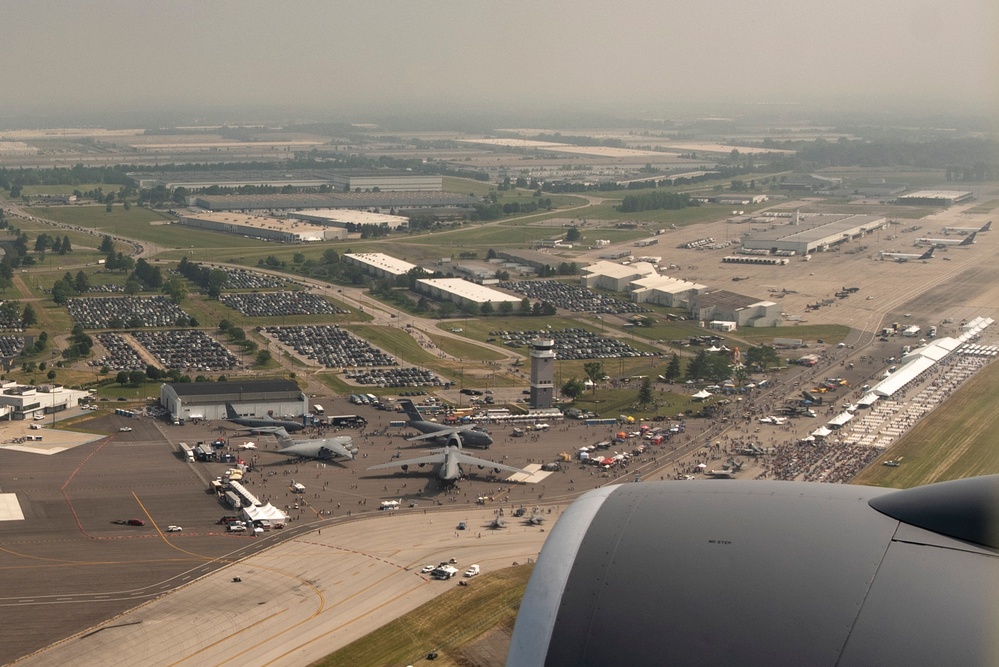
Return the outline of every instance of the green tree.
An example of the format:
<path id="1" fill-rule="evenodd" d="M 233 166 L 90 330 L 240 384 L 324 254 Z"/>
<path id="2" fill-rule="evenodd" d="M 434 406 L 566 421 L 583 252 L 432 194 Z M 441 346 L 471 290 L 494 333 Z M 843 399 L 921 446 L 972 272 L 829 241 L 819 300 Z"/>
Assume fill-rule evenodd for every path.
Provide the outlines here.
<path id="1" fill-rule="evenodd" d="M 72 250 L 71 241 L 67 235 L 63 235 L 61 246 L 58 248 L 58 252 L 61 256 L 73 251 Z"/>
<path id="2" fill-rule="evenodd" d="M 104 235 L 98 250 L 103 254 L 107 254 L 114 251 L 114 243 L 112 237 L 108 235 Z"/>
<path id="3" fill-rule="evenodd" d="M 574 226 L 570 226 L 566 233 L 565 238 L 565 242 L 575 242 L 580 240 L 582 235 L 578 228 Z"/>
<path id="4" fill-rule="evenodd" d="M 116 373 L 116 382 L 123 386 L 128 383 L 129 379 L 128 373 L 123 370 Z"/>
<path id="5" fill-rule="evenodd" d="M 674 352 L 667 366 L 664 376 L 668 382 L 674 382 L 681 377 L 681 365 L 679 355 Z"/>
<path id="6" fill-rule="evenodd" d="M 268 350 L 260 350 L 256 356 L 256 363 L 259 365 L 264 365 L 271 361 L 272 355 Z"/>
<path id="7" fill-rule="evenodd" d="M 644 407 L 650 405 L 653 401 L 653 396 L 651 379 L 649 377 L 645 377 L 642 381 L 638 396 L 638 404 Z"/>
<path id="8" fill-rule="evenodd" d="M 598 361 L 584 362 L 583 370 L 587 377 L 593 384 L 593 393 L 595 394 L 597 383 L 602 380 L 605 374 L 602 363 Z"/>
<path id="9" fill-rule="evenodd" d="M 38 320 L 35 310 L 31 304 L 26 304 L 23 311 L 21 319 L 23 328 L 27 329 L 35 325 Z"/>
<path id="10" fill-rule="evenodd" d="M 81 270 L 75 276 L 73 285 L 76 292 L 82 294 L 88 292 L 90 287 L 90 282 L 88 274 Z"/>
<path id="11" fill-rule="evenodd" d="M 585 385 L 583 381 L 577 378 L 573 377 L 562 385 L 561 390 L 561 394 L 566 397 L 573 399 L 575 399 L 582 395 L 585 390 Z"/>
<path id="12" fill-rule="evenodd" d="M 135 386 L 140 386 L 145 382 L 146 378 L 146 372 L 139 370 L 135 370 L 128 373 L 128 377 L 129 383 Z"/>

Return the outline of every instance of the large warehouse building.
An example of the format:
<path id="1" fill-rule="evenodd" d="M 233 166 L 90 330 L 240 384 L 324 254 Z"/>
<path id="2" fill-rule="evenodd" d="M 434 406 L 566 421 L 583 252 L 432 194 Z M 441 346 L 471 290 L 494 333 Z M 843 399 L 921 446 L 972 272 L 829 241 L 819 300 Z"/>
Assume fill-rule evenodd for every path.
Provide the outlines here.
<path id="1" fill-rule="evenodd" d="M 418 209 L 427 210 L 452 209 L 456 211 L 473 206 L 481 201 L 474 196 L 443 192 L 421 191 L 389 192 L 375 192 L 302 193 L 284 194 L 238 195 L 200 195 L 189 198 L 197 206 L 215 211 L 231 210 L 240 211 L 266 211 L 309 208 L 313 209 L 334 208 L 395 210 L 404 209 Z"/>
<path id="2" fill-rule="evenodd" d="M 409 220 L 407 217 L 352 209 L 319 209 L 293 212 L 288 212 L 288 217 L 318 224 L 343 228 L 349 231 L 360 231 L 361 227 L 368 225 L 385 226 L 391 229 L 395 230 L 408 225 Z"/>
<path id="3" fill-rule="evenodd" d="M 354 172 L 342 174 L 334 174 L 332 179 L 334 187 L 338 190 L 355 191 L 375 190 L 389 192 L 439 191 L 443 190 L 442 177 L 438 175 L 423 175 L 404 172 L 369 171 L 371 172 Z"/>
<path id="4" fill-rule="evenodd" d="M 640 262 L 625 265 L 607 261 L 600 261 L 586 267 L 582 270 L 581 281 L 582 286 L 590 289 L 597 288 L 621 292 L 628 290 L 630 283 L 644 277 L 658 275 L 655 266 L 650 263 Z"/>
<path id="5" fill-rule="evenodd" d="M 342 228 L 319 225 L 298 220 L 251 215 L 233 212 L 190 211 L 180 215 L 180 223 L 188 226 L 274 241 L 289 242 L 313 242 L 346 238 L 347 230 Z"/>
<path id="6" fill-rule="evenodd" d="M 779 326 L 781 322 L 781 309 L 778 303 L 770 301 L 763 301 L 725 290 L 718 290 L 709 292 L 702 292 L 692 297 L 692 301 L 689 310 L 696 319 L 707 322 L 713 321 L 734 322 L 739 327 L 768 327 Z"/>
<path id="7" fill-rule="evenodd" d="M 774 253 L 805 255 L 826 250 L 841 243 L 863 236 L 886 226 L 888 221 L 883 217 L 866 215 L 816 214 L 802 218 L 798 224 L 792 223 L 772 228 L 762 232 L 749 234 L 741 240 L 743 248 L 753 250 L 765 250 Z"/>
<path id="8" fill-rule="evenodd" d="M 416 290 L 439 300 L 448 300 L 461 307 L 472 305 L 480 307 L 487 302 L 496 307 L 505 302 L 518 306 L 523 298 L 510 295 L 488 287 L 457 278 L 443 278 L 439 279 L 417 279 Z"/>
<path id="9" fill-rule="evenodd" d="M 260 381 L 235 381 L 162 384 L 160 391 L 160 404 L 168 410 L 173 420 L 205 420 L 226 419 L 228 402 L 240 416 L 263 418 L 269 416 L 276 418 L 289 417 L 296 418 L 308 412 L 308 398 L 295 383 L 288 380 L 264 380 Z"/>
<path id="10" fill-rule="evenodd" d="M 928 190 L 921 190 L 897 197 L 896 204 L 913 205 L 940 206 L 947 207 L 958 204 L 965 203 L 973 199 L 973 193 L 966 191 Z"/>
<path id="11" fill-rule="evenodd" d="M 343 262 L 360 267 L 364 272 L 377 278 L 394 278 L 405 275 L 413 269 L 418 268 L 417 265 L 404 261 L 383 253 L 344 253 Z"/>

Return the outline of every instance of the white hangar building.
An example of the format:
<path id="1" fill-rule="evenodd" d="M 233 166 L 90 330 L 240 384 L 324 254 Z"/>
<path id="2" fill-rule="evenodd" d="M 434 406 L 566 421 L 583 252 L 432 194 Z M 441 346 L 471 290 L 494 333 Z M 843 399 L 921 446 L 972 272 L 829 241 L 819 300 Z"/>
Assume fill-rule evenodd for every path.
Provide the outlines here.
<path id="1" fill-rule="evenodd" d="M 160 386 L 160 404 L 169 411 L 173 420 L 225 419 L 227 415 L 226 403 L 230 403 L 238 414 L 245 417 L 266 418 L 298 417 L 308 412 L 308 398 L 296 384 L 289 380 L 249 380 L 239 381 L 183 383 L 167 383 Z"/>
<path id="2" fill-rule="evenodd" d="M 725 290 L 717 290 L 710 292 L 702 292 L 692 297 L 689 309 L 696 319 L 707 322 L 716 321 L 735 322 L 738 327 L 765 327 L 778 326 L 781 322 L 781 309 L 778 303 L 770 301 L 763 301 Z"/>
<path id="3" fill-rule="evenodd" d="M 343 260 L 347 263 L 357 266 L 370 275 L 379 278 L 393 278 L 405 275 L 414 268 L 418 268 L 417 265 L 404 261 L 383 253 L 344 253 Z"/>
<path id="4" fill-rule="evenodd" d="M 649 276 L 657 276 L 657 270 L 653 264 L 645 262 L 638 262 L 626 265 L 616 263 L 608 261 L 600 261 L 582 269 L 581 286 L 588 288 L 598 288 L 622 292 L 627 291 L 631 282 Z"/>
<path id="5" fill-rule="evenodd" d="M 697 294 L 706 290 L 707 286 L 663 275 L 650 275 L 630 283 L 632 300 L 638 303 L 650 303 L 670 307 L 685 307 Z"/>
<path id="6" fill-rule="evenodd" d="M 408 218 L 403 216 L 378 213 L 360 210 L 342 209 L 318 209 L 302 211 L 289 212 L 288 217 L 318 224 L 343 228 L 351 230 L 367 225 L 385 226 L 391 229 L 395 230 L 408 225 Z"/>
<path id="7" fill-rule="evenodd" d="M 803 255 L 824 251 L 834 246 L 865 235 L 887 226 L 887 221 L 885 217 L 866 215 L 823 214 L 804 216 L 799 224 L 791 223 L 773 228 L 766 231 L 747 235 L 742 241 L 743 248 L 753 250 L 765 250 L 775 253 L 779 252 Z"/>

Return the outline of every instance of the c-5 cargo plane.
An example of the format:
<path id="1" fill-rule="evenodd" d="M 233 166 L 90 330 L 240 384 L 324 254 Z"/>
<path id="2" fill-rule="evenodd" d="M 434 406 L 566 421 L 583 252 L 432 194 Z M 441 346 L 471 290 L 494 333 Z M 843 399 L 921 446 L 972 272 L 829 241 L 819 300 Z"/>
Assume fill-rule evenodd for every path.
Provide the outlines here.
<path id="1" fill-rule="evenodd" d="M 487 448 L 494 442 L 487 432 L 477 429 L 471 425 L 467 425 L 455 427 L 424 420 L 418 409 L 411 400 L 404 400 L 399 402 L 409 418 L 408 425 L 420 431 L 422 435 L 410 440 L 417 440 L 434 439 L 445 445 L 448 444 L 452 435 L 459 435 L 463 447 Z"/>
<path id="2" fill-rule="evenodd" d="M 462 434 L 452 433 L 449 437 L 447 446 L 431 451 L 428 455 L 410 459 L 393 461 L 389 463 L 372 466 L 366 469 L 371 470 L 394 468 L 401 468 L 406 472 L 411 465 L 423 466 L 429 464 L 438 465 L 437 476 L 446 482 L 455 482 L 464 476 L 461 465 L 473 465 L 483 469 L 490 468 L 495 472 L 504 471 L 529 474 L 526 470 L 471 456 L 462 452 Z"/>

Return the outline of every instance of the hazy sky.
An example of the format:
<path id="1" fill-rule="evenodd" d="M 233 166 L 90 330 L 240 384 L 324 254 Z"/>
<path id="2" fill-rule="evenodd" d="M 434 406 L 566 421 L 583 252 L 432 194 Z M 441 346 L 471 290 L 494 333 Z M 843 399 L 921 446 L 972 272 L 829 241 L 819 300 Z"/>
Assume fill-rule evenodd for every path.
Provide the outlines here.
<path id="1" fill-rule="evenodd" d="M 93 111 L 162 108 L 205 109 L 254 105 L 340 109 L 508 108 L 567 109 L 589 108 L 647 115 L 700 101 L 765 103 L 838 102 L 868 110 L 897 108 L 898 100 L 935 102 L 940 108 L 982 112 L 999 102 L 999 3 L 994 0 L 757 0 L 753 2 L 698 0 L 549 1 L 409 0 L 319 1 L 207 0 L 0 0 L 0 112 L 18 115 L 40 109 Z"/>

